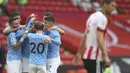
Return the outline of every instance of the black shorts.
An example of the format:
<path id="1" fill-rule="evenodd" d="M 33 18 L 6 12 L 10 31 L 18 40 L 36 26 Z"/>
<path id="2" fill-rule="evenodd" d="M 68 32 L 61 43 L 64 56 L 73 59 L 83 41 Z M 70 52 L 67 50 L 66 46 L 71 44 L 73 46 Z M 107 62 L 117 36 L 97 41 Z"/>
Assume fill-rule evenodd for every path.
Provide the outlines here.
<path id="1" fill-rule="evenodd" d="M 89 73 L 103 73 L 103 62 L 99 62 L 95 60 L 93 60 L 83 59 L 84 67 L 88 72 Z"/>

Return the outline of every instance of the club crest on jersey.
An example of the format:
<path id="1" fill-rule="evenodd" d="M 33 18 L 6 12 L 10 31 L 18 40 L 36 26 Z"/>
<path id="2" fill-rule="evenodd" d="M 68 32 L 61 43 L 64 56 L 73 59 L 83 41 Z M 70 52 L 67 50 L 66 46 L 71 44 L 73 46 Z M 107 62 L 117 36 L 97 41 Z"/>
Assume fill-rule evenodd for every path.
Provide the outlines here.
<path id="1" fill-rule="evenodd" d="M 14 41 L 14 38 L 11 38 L 12 41 Z"/>

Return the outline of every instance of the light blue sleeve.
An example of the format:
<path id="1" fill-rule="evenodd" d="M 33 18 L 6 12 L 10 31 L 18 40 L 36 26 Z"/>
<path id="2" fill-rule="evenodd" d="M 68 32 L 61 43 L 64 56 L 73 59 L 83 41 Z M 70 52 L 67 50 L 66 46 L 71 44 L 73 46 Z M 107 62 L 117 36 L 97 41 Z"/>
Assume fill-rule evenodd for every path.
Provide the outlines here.
<path id="1" fill-rule="evenodd" d="M 60 33 L 57 31 L 53 32 L 53 34 L 54 38 L 51 38 L 53 44 L 54 43 L 60 45 L 61 45 Z"/>
<path id="2" fill-rule="evenodd" d="M 29 30 L 32 26 L 32 20 L 30 20 L 27 25 L 26 30 Z"/>
<path id="3" fill-rule="evenodd" d="M 12 27 L 8 26 L 3 30 L 7 30 L 12 29 L 10 28 Z"/>
<path id="4" fill-rule="evenodd" d="M 16 38 L 15 33 L 10 33 L 9 35 L 9 39 L 11 43 L 11 46 L 15 45 L 17 42 Z"/>
<path id="5" fill-rule="evenodd" d="M 2 31 L 10 30 L 11 28 L 12 27 L 8 26 Z M 6 34 L 5 36 L 7 36 Z"/>
<path id="6" fill-rule="evenodd" d="M 61 27 L 55 25 L 52 27 L 56 28 L 60 28 Z"/>

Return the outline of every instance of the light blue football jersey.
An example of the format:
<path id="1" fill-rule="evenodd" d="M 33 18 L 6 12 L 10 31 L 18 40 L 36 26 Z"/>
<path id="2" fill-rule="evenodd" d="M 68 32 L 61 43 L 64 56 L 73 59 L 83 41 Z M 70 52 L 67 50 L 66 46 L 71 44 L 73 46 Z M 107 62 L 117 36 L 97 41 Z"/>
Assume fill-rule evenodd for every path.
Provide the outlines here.
<path id="1" fill-rule="evenodd" d="M 22 46 L 22 57 L 28 59 L 29 59 L 30 52 L 29 39 L 27 38 L 23 41 Z M 17 36 L 18 36 L 22 34 L 22 36 L 24 32 L 25 34 L 25 31 L 29 30 L 32 26 L 32 21 L 30 20 L 27 25 L 27 26 L 24 31 L 21 31 L 21 34 L 20 33 L 20 31 Z"/>
<path id="2" fill-rule="evenodd" d="M 30 51 L 29 43 L 29 39 L 27 37 L 23 42 L 21 47 L 22 49 L 22 57 L 28 59 L 29 59 Z M 26 26 L 25 30 L 20 30 L 22 29 L 18 30 L 17 29 L 16 35 L 18 39 L 22 37 L 21 36 L 25 33 L 25 31 L 30 29 L 32 27 L 32 23 L 31 19 L 28 23 L 27 28 Z"/>
<path id="3" fill-rule="evenodd" d="M 30 51 L 29 43 L 29 39 L 27 38 L 25 38 L 22 44 L 22 57 L 28 59 L 29 59 Z M 31 19 L 28 23 L 27 28 L 26 26 L 25 30 L 23 30 L 17 31 L 17 37 L 21 37 L 25 32 L 25 31 L 29 30 L 32 26 L 32 22 Z"/>
<path id="4" fill-rule="evenodd" d="M 17 50 L 14 49 L 13 46 L 14 45 L 19 41 L 16 39 L 16 34 L 13 32 L 12 32 L 5 38 L 7 38 L 8 46 L 7 59 L 7 61 L 20 60 L 21 60 L 22 55 L 21 54 L 21 47 Z"/>
<path id="5" fill-rule="evenodd" d="M 25 38 L 22 44 L 22 57 L 28 59 L 29 59 L 30 52 L 29 39 L 27 38 Z M 32 21 L 30 20 L 27 25 L 27 26 L 24 31 L 24 32 L 28 30 L 32 27 Z"/>
<path id="6" fill-rule="evenodd" d="M 45 66 L 47 61 L 47 54 L 48 44 L 43 44 L 43 42 L 47 37 L 48 39 L 48 36 L 41 34 L 32 33 L 28 33 L 27 36 L 27 37 L 29 40 L 30 50 L 30 54 L 29 63 L 42 66 Z"/>
<path id="7" fill-rule="evenodd" d="M 23 42 L 21 46 L 22 50 L 22 57 L 28 59 L 29 59 L 30 51 L 29 47 L 30 49 L 29 45 L 29 41 L 27 37 Z M 27 29 L 25 30 L 20 29 L 15 32 L 16 34 L 16 36 L 17 40 L 21 40 L 20 39 L 25 32 L 25 31 L 31 29 L 29 27 L 31 26 L 31 22 L 27 24 L 29 25 L 25 28 Z M 11 29 L 10 25 L 9 27 L 8 25 L 5 30 L 10 29 Z"/>
<path id="8" fill-rule="evenodd" d="M 44 32 L 44 34 L 46 34 L 51 38 L 52 42 L 53 43 L 49 43 L 48 46 L 48 50 L 47 57 L 48 59 L 60 57 L 59 50 L 61 43 L 60 34 L 57 30 L 53 30 L 49 33 Z M 57 26 L 52 26 L 55 28 L 60 28 Z"/>
<path id="9" fill-rule="evenodd" d="M 22 57 L 28 59 L 29 59 L 30 51 L 29 43 L 29 39 L 27 38 L 26 37 L 21 46 L 22 50 Z M 25 33 L 25 30 L 17 30 L 16 35 L 18 40 L 20 40 L 21 36 Z"/>

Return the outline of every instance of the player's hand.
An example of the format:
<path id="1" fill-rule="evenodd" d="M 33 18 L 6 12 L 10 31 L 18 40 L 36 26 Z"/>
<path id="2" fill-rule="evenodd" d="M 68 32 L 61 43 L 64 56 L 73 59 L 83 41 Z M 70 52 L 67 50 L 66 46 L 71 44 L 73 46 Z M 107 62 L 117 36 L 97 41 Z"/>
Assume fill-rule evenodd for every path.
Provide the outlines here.
<path id="1" fill-rule="evenodd" d="M 108 56 L 103 56 L 104 62 L 105 60 L 105 64 L 108 68 L 111 64 L 111 62 Z"/>
<path id="2" fill-rule="evenodd" d="M 37 16 L 33 13 L 28 17 L 32 17 Z"/>
<path id="3" fill-rule="evenodd" d="M 27 36 L 27 34 L 25 34 L 21 37 L 24 38 L 28 37 Z"/>
<path id="4" fill-rule="evenodd" d="M 51 42 L 51 38 L 47 38 L 47 42 Z"/>
<path id="5" fill-rule="evenodd" d="M 20 29 L 25 29 L 26 26 L 25 25 L 21 25 L 20 27 L 19 25 Z"/>
<path id="6" fill-rule="evenodd" d="M 33 25 L 29 30 L 29 32 L 31 32 L 35 29 Z"/>
<path id="7" fill-rule="evenodd" d="M 51 42 L 51 38 L 47 38 L 47 39 L 43 41 L 43 45 L 45 43 Z"/>
<path id="8" fill-rule="evenodd" d="M 2 66 L 2 64 L 0 64 L 0 69 Z"/>
<path id="9" fill-rule="evenodd" d="M 32 14 L 31 19 L 32 23 L 33 21 L 33 24 L 36 19 L 36 16 L 38 15 Z"/>
<path id="10" fill-rule="evenodd" d="M 73 61 L 74 64 L 78 64 L 80 62 L 81 58 L 81 54 L 79 53 L 77 53 Z"/>

